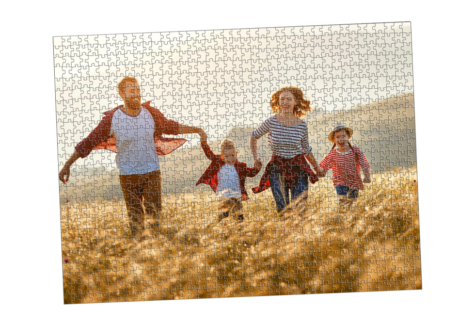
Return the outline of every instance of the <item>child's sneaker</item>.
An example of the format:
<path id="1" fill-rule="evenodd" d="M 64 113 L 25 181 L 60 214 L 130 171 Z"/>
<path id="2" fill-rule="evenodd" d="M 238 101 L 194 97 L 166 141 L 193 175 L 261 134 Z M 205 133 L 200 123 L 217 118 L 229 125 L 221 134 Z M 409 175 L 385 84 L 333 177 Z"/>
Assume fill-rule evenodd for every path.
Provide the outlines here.
<path id="1" fill-rule="evenodd" d="M 338 209 L 338 213 L 341 214 L 345 214 L 347 213 L 352 202 L 347 198 L 340 198 L 339 200 Z"/>
<path id="2" fill-rule="evenodd" d="M 218 221 L 219 222 L 228 217 L 229 216 L 229 212 L 225 212 L 223 213 L 219 216 Z"/>

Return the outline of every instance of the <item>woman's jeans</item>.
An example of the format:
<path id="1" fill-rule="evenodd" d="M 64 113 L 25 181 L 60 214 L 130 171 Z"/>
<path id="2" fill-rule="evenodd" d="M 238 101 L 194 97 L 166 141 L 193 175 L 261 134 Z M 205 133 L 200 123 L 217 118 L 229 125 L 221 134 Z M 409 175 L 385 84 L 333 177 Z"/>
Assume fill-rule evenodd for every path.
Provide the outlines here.
<path id="1" fill-rule="evenodd" d="M 290 190 L 289 184 L 286 184 L 285 177 L 280 171 L 280 169 L 276 165 L 270 166 L 270 180 L 271 188 L 277 208 L 278 213 L 286 207 L 290 203 L 289 196 L 289 192 L 290 192 L 292 200 L 295 200 L 299 195 L 308 190 L 308 177 L 304 171 L 298 166 L 295 166 L 294 169 L 298 171 L 299 176 L 295 187 L 293 191 Z"/>

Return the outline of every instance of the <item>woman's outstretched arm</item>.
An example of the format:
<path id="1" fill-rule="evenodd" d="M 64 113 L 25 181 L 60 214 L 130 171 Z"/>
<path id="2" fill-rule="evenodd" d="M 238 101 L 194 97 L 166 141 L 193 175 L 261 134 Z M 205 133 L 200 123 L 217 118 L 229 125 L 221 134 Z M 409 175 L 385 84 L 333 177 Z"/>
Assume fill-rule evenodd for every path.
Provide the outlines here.
<path id="1" fill-rule="evenodd" d="M 313 154 L 314 153 L 310 153 L 306 155 L 305 156 L 305 157 L 310 163 L 313 168 L 319 172 L 323 172 L 324 170 L 318 166 L 318 164 Z"/>
<path id="2" fill-rule="evenodd" d="M 253 138 L 255 137 L 250 136 L 250 146 L 252 155 L 253 155 L 254 162 L 255 164 L 258 158 L 257 153 L 257 139 Z"/>

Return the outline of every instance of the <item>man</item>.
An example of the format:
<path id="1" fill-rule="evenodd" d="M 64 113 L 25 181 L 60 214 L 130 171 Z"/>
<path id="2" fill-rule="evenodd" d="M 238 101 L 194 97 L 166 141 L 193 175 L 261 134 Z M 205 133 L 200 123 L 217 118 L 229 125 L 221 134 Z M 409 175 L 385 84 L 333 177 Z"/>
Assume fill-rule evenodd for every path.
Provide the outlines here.
<path id="1" fill-rule="evenodd" d="M 149 106 L 151 102 L 141 103 L 140 88 L 137 80 L 132 77 L 124 77 L 118 85 L 119 94 L 125 104 L 104 113 L 104 117 L 97 127 L 84 139 L 76 146 L 74 152 L 65 164 L 59 174 L 59 178 L 64 184 L 68 181 L 71 167 L 77 159 L 87 157 L 92 150 L 104 149 L 116 152 L 116 161 L 119 171 L 120 182 L 127 209 L 131 229 L 134 236 L 141 233 L 144 228 L 144 213 L 150 215 L 154 219 L 152 225 L 157 228 L 159 214 L 162 208 L 160 167 L 158 155 L 167 155 L 186 143 L 186 139 L 177 139 L 163 138 L 161 134 L 182 134 L 197 133 L 201 136 L 206 136 L 205 132 L 200 128 L 182 125 L 175 121 L 168 119 L 157 109 Z M 145 212 L 142 206 L 142 200 L 145 207 Z"/>

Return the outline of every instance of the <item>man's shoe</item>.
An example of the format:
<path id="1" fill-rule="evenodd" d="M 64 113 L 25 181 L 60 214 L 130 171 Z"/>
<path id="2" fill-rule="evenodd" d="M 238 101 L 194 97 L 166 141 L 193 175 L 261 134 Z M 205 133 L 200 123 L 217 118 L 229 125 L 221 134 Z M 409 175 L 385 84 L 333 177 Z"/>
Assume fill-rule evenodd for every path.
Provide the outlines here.
<path id="1" fill-rule="evenodd" d="M 153 231 L 158 231 L 160 226 L 160 223 L 157 221 L 153 221 L 155 222 L 150 222 L 150 226 L 149 224 L 150 229 L 155 230 Z"/>

